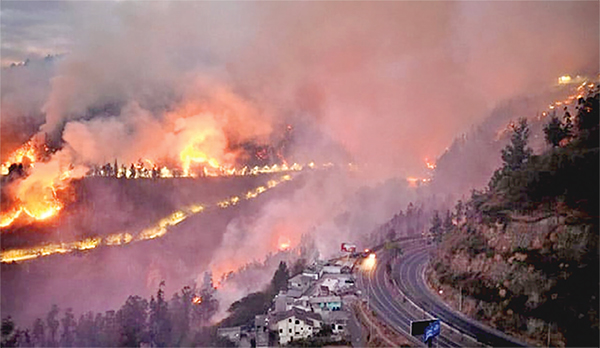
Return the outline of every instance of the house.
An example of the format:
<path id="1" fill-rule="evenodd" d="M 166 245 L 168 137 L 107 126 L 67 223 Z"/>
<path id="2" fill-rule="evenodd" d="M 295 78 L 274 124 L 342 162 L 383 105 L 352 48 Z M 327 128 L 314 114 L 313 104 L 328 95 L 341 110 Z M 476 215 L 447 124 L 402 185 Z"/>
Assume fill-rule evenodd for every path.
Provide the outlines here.
<path id="1" fill-rule="evenodd" d="M 311 269 L 305 269 L 302 273 L 302 275 L 309 277 L 310 277 L 314 280 L 318 280 L 319 278 L 319 271 Z"/>
<path id="2" fill-rule="evenodd" d="M 255 316 L 256 342 L 256 347 L 269 347 L 269 332 L 267 316 L 265 315 L 259 315 Z"/>
<path id="3" fill-rule="evenodd" d="M 323 311 L 338 311 L 342 309 L 342 298 L 339 296 L 320 296 L 314 297 L 309 299 L 310 304 L 312 309 L 315 313 L 319 313 Z"/>
<path id="4" fill-rule="evenodd" d="M 288 310 L 288 300 L 292 297 L 288 297 L 286 291 L 281 290 L 275 297 L 274 302 L 275 302 L 274 311 L 275 312 L 284 312 Z"/>
<path id="5" fill-rule="evenodd" d="M 323 322 L 321 316 L 315 313 L 303 311 L 293 307 L 291 310 L 281 313 L 276 313 L 271 322 L 273 323 L 271 328 L 277 332 L 279 336 L 279 344 L 284 345 L 292 341 L 307 338 L 320 331 Z"/>
<path id="6" fill-rule="evenodd" d="M 326 290 L 325 294 L 327 294 L 332 293 L 338 289 L 338 286 L 339 280 L 334 278 L 325 278 L 322 282 L 320 286 L 320 290 L 325 290 L 322 288 L 326 288 Z"/>
<path id="7" fill-rule="evenodd" d="M 325 325 L 330 326 L 334 335 L 343 335 L 347 333 L 347 326 L 351 316 L 350 312 L 344 311 L 325 311 L 321 313 Z"/>
<path id="8" fill-rule="evenodd" d="M 288 289 L 290 290 L 294 290 L 302 292 L 306 291 L 310 286 L 314 280 L 314 278 L 310 276 L 307 276 L 303 274 L 298 274 L 288 280 Z"/>
<path id="9" fill-rule="evenodd" d="M 304 291 L 291 289 L 287 291 L 286 295 L 288 299 L 296 299 L 302 297 L 302 295 Z"/>
<path id="10" fill-rule="evenodd" d="M 321 271 L 321 278 L 323 274 L 341 274 L 341 272 L 342 266 L 336 265 L 324 265 Z"/>
<path id="11" fill-rule="evenodd" d="M 294 308 L 309 312 L 312 311 L 310 306 L 309 297 L 307 296 L 301 296 L 303 297 L 293 299 L 290 306 L 289 306 L 288 310 Z"/>
<path id="12" fill-rule="evenodd" d="M 240 325 L 235 327 L 230 327 L 218 328 L 217 331 L 217 335 L 221 337 L 226 338 L 232 342 L 237 346 L 239 345 L 241 336 L 241 329 Z"/>

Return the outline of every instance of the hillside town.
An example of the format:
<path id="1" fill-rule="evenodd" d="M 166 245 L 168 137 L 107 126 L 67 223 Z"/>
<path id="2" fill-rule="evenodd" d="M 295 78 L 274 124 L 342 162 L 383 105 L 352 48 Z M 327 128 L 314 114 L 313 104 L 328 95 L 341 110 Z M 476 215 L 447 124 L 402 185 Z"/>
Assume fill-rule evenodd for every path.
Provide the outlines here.
<path id="1" fill-rule="evenodd" d="M 328 261 L 319 260 L 308 266 L 300 273 L 287 280 L 287 290 L 280 290 L 273 300 L 271 306 L 266 313 L 255 316 L 254 327 L 239 326 L 218 328 L 217 334 L 240 347 L 250 347 L 255 343 L 256 347 L 278 346 L 306 343 L 310 345 L 348 341 L 354 338 L 360 340 L 360 330 L 354 322 L 355 330 L 350 329 L 353 318 L 350 308 L 350 304 L 358 299 L 361 293 L 356 287 L 352 269 L 356 259 L 347 257 Z"/>

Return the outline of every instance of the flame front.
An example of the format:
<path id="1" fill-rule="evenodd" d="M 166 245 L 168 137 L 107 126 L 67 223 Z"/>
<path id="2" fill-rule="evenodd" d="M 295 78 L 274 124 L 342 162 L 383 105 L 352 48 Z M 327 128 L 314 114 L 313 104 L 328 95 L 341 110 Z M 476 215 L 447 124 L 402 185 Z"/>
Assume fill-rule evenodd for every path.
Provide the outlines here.
<path id="1" fill-rule="evenodd" d="M 64 243 L 53 243 L 41 246 L 21 249 L 4 250 L 0 256 L 2 263 L 30 260 L 42 256 L 46 256 L 59 253 L 61 254 L 78 251 L 90 250 L 102 245 L 109 246 L 116 246 L 159 238 L 168 233 L 170 228 L 180 223 L 193 215 L 204 212 L 207 207 L 201 203 L 196 203 L 174 212 L 163 218 L 153 225 L 136 234 L 127 232 L 121 232 L 102 237 L 89 238 L 79 241 Z M 272 180 L 268 188 L 264 186 L 259 186 L 256 188 L 248 191 L 240 196 L 248 200 L 252 199 L 272 188 L 279 186 L 281 183 L 292 180 L 292 176 L 285 174 L 278 180 Z M 234 196 L 217 203 L 212 207 L 226 208 L 237 204 L 240 200 L 239 196 Z"/>
<path id="2" fill-rule="evenodd" d="M 39 155 L 37 149 L 36 142 L 32 138 L 12 153 L 4 163 L 2 163 L 1 168 L 2 175 L 6 175 L 9 174 L 9 169 L 12 164 L 19 164 L 32 165 L 39 160 Z"/>

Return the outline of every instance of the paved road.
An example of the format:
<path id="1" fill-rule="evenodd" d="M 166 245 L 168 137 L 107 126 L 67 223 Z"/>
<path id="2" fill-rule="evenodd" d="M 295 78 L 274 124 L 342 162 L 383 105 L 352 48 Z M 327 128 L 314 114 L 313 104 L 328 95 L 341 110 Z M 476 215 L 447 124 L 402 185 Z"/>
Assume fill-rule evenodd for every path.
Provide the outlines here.
<path id="1" fill-rule="evenodd" d="M 370 306 L 385 321 L 391 326 L 409 337 L 410 331 L 410 321 L 438 318 L 442 321 L 442 333 L 435 344 L 444 347 L 465 347 L 484 346 L 511 347 L 525 345 L 508 336 L 478 323 L 451 309 L 429 290 L 423 279 L 422 274 L 429 257 L 430 246 L 426 245 L 421 241 L 410 241 L 403 244 L 404 255 L 400 258 L 393 260 L 383 251 L 378 252 L 377 267 L 371 270 L 358 271 L 358 285 L 362 287 Z M 392 274 L 393 280 L 386 275 L 386 269 L 385 264 L 389 261 L 394 265 Z M 413 337 L 412 342 L 417 345 L 423 345 L 420 341 Z"/>
<path id="2" fill-rule="evenodd" d="M 419 307 L 439 318 L 444 322 L 463 333 L 475 338 L 480 342 L 486 345 L 497 347 L 517 347 L 527 345 L 497 330 L 495 330 L 473 320 L 452 309 L 441 300 L 436 294 L 432 293 L 428 286 L 426 285 L 423 274 L 425 267 L 429 259 L 429 254 L 428 249 L 419 249 L 415 248 L 407 251 L 403 258 L 395 261 L 393 276 L 400 290 L 414 303 Z"/>
<path id="3" fill-rule="evenodd" d="M 385 264 L 387 260 L 385 253 L 379 251 L 378 255 L 377 266 L 371 270 L 358 270 L 358 284 L 363 290 L 369 305 L 377 314 L 382 319 L 391 327 L 402 333 L 410 339 L 412 344 L 416 346 L 423 345 L 419 338 L 410 336 L 410 325 L 411 321 L 427 319 L 432 319 L 433 317 L 410 303 L 390 282 L 389 278 L 385 275 Z M 468 347 L 477 345 L 475 341 L 447 329 L 442 328 L 442 334 L 435 343 L 442 347 Z M 403 249 L 414 248 L 422 248 L 419 242 L 410 242 L 403 245 Z"/>

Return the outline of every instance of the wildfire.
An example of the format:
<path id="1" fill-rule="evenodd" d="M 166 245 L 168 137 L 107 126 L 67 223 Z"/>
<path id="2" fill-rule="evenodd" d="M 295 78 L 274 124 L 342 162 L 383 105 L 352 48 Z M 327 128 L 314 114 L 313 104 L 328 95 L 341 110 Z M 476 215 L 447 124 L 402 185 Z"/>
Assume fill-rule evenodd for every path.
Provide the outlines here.
<path id="1" fill-rule="evenodd" d="M 200 305 L 202 302 L 202 297 L 197 295 L 193 297 L 192 302 L 192 303 L 196 305 Z"/>
<path id="2" fill-rule="evenodd" d="M 0 227 L 6 227 L 12 224 L 14 220 L 15 220 L 20 216 L 24 209 L 20 208 L 10 212 L 4 213 L 3 214 L 0 218 Z"/>
<path id="3" fill-rule="evenodd" d="M 279 238 L 279 242 L 278 249 L 281 251 L 285 251 L 291 248 L 291 242 L 289 238 L 285 237 L 281 237 Z"/>
<path id="4" fill-rule="evenodd" d="M 160 220 L 155 224 L 145 229 L 138 233 L 121 232 L 102 237 L 89 238 L 84 240 L 67 243 L 53 243 L 45 245 L 23 249 L 16 249 L 3 251 L 0 255 L 1 262 L 5 263 L 29 260 L 35 258 L 59 253 L 62 254 L 77 251 L 81 251 L 93 249 L 100 246 L 116 246 L 128 244 L 134 242 L 149 240 L 161 237 L 168 233 L 170 228 L 180 223 L 193 215 L 204 212 L 209 206 L 198 203 L 186 207 L 183 209 L 172 213 Z M 272 184 L 267 186 L 260 186 L 241 195 L 247 200 L 254 198 L 272 188 L 276 187 L 284 182 L 292 180 L 291 175 L 287 174 L 282 176 L 279 180 L 272 180 Z M 237 196 L 233 196 L 226 200 L 214 204 L 214 207 L 225 208 L 236 204 L 242 199 Z M 227 205 L 221 204 L 228 201 Z"/>
<path id="5" fill-rule="evenodd" d="M 2 175 L 6 175 L 9 173 L 9 169 L 12 164 L 23 164 L 26 166 L 32 166 L 39 158 L 36 142 L 32 139 L 31 139 L 16 150 L 14 151 L 4 163 L 2 163 L 1 168 Z"/>
<path id="6" fill-rule="evenodd" d="M 200 164 L 205 165 L 205 175 L 208 175 L 208 171 L 206 169 L 206 165 L 207 165 L 214 169 L 218 169 L 221 167 L 217 159 L 210 157 L 203 152 L 197 149 L 196 144 L 190 144 L 181 152 L 180 157 L 182 163 L 183 171 L 183 176 L 194 176 L 194 174 L 190 171 L 192 164 Z"/>
<path id="7" fill-rule="evenodd" d="M 425 163 L 427 168 L 431 170 L 433 170 L 437 167 L 436 166 L 435 162 L 431 161 L 430 162 L 428 158 L 425 158 Z"/>
<path id="8" fill-rule="evenodd" d="M 432 180 L 429 178 L 423 178 L 411 177 L 407 177 L 406 179 L 409 185 L 409 187 L 416 187 L 422 184 L 426 184 L 430 182 Z"/>

